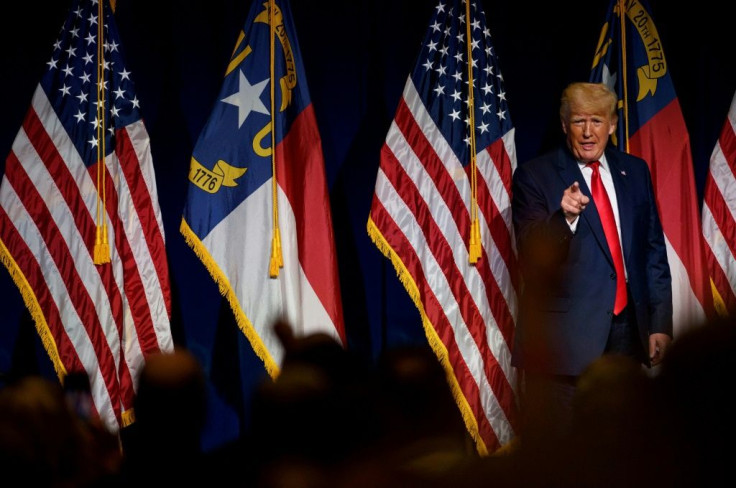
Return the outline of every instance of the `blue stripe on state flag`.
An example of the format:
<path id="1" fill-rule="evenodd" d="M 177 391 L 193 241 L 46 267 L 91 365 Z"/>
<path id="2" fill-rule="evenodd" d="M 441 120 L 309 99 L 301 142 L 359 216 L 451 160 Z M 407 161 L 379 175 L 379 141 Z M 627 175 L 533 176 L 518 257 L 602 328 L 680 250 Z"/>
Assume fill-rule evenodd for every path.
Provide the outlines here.
<path id="1" fill-rule="evenodd" d="M 218 191 L 224 193 L 214 206 L 208 193 L 191 190 L 185 218 L 194 232 L 202 238 L 272 176 L 270 113 L 271 100 L 269 39 L 268 2 L 259 3 L 251 9 L 245 25 L 247 29 L 235 49 L 222 86 L 210 116 L 193 150 L 193 158 L 206 168 L 214 168 L 220 160 L 233 167 L 247 170 L 243 176 L 236 179 L 234 186 L 221 186 Z M 291 17 L 282 15 L 277 4 L 276 24 L 283 22 L 284 28 L 276 32 L 274 55 L 275 83 L 273 88 L 275 113 L 275 146 L 280 143 L 298 114 L 311 103 L 302 64 L 294 61 L 301 58 L 299 47 L 287 33 L 296 32 Z M 201 205 L 207 205 L 210 213 L 205 216 L 196 210 Z M 222 140 L 239 141 L 239 144 L 222 144 Z"/>
<path id="2" fill-rule="evenodd" d="M 626 59 L 622 57 L 621 42 L 621 23 L 620 2 L 613 0 L 609 7 L 605 25 L 606 35 L 599 43 L 590 77 L 590 81 L 602 81 L 615 90 L 621 100 L 627 99 L 630 105 L 636 105 L 636 109 L 629 109 L 627 114 L 629 135 L 635 133 L 665 107 L 677 98 L 664 55 L 661 39 L 655 25 L 651 20 L 650 9 L 643 1 L 632 2 L 625 12 L 625 31 Z M 617 126 L 618 140 L 625 140 L 624 135 L 625 128 L 623 113 L 618 119 L 623 122 Z"/>

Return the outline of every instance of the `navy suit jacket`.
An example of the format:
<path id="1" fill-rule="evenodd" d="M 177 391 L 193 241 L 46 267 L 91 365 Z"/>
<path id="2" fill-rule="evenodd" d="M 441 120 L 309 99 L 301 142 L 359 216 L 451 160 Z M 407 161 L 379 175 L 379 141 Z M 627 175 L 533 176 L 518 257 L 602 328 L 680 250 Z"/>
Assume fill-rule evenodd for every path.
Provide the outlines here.
<path id="1" fill-rule="evenodd" d="M 515 366 L 532 371 L 564 375 L 579 375 L 587 365 L 603 354 L 611 325 L 616 289 L 616 274 L 597 210 L 593 200 L 580 215 L 575 234 L 571 232 L 560 206 L 564 190 L 577 181 L 584 195 L 592 196 L 578 165 L 568 147 L 562 147 L 519 166 L 513 175 L 512 206 L 514 228 L 524 282 L 520 306 L 512 362 Z M 605 153 L 616 191 L 620 221 L 622 248 L 628 277 L 629 305 L 634 307 L 641 343 L 648 358 L 648 336 L 652 333 L 672 334 L 672 303 L 671 278 L 664 238 L 648 166 L 645 161 L 612 148 L 607 148 Z"/>

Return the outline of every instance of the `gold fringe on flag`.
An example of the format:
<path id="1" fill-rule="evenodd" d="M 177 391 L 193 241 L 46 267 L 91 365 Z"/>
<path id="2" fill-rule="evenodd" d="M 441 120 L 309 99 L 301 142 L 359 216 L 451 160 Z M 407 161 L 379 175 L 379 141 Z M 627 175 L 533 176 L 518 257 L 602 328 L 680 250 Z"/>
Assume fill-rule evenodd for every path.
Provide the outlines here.
<path id="1" fill-rule="evenodd" d="M 221 295 L 226 298 L 234 314 L 237 325 L 248 340 L 257 356 L 263 361 L 266 370 L 270 377 L 275 379 L 280 374 L 280 368 L 269 352 L 249 318 L 245 314 L 241 307 L 240 302 L 227 277 L 196 234 L 189 226 L 183 217 L 180 223 L 180 232 L 188 245 L 202 262 L 217 285 Z"/>
<path id="2" fill-rule="evenodd" d="M 0 264 L 4 265 L 9 273 L 11 278 L 20 292 L 22 299 L 32 318 L 44 348 L 49 356 L 59 380 L 61 380 L 67 375 L 67 371 L 61 359 L 57 345 L 35 292 L 33 288 L 27 280 L 25 275 L 11 253 L 7 248 L 1 238 L 0 241 Z"/>
<path id="3" fill-rule="evenodd" d="M 719 291 L 712 278 L 710 280 L 711 288 L 713 296 L 713 301 L 714 307 L 719 317 L 728 317 L 729 313 L 726 305 Z"/>
<path id="4" fill-rule="evenodd" d="M 444 369 L 452 394 L 461 413 L 462 418 L 473 440 L 480 455 L 485 456 L 489 454 L 488 449 L 480 433 L 476 417 L 465 396 L 455 374 L 447 349 L 427 313 L 424 307 L 419 289 L 411 274 L 402 260 L 383 235 L 371 217 L 369 216 L 367 230 L 369 236 L 380 252 L 390 260 L 393 265 L 398 277 L 420 314 L 424 330 L 429 344 Z"/>

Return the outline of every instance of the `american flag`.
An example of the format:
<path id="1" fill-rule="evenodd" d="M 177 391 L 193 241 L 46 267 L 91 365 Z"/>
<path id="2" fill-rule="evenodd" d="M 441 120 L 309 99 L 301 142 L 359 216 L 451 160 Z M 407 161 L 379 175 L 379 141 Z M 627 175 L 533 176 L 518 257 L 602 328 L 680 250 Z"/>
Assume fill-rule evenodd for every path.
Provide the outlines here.
<path id="1" fill-rule="evenodd" d="M 689 137 L 665 55 L 661 38 L 652 17 L 651 9 L 646 1 L 611 0 L 594 58 L 590 81 L 607 83 L 619 96 L 619 120 L 613 140 L 619 149 L 642 158 L 649 164 L 666 242 L 668 259 L 672 276 L 673 322 L 675 337 L 687 329 L 702 323 L 713 315 L 712 295 L 708 280 Z"/>
<path id="2" fill-rule="evenodd" d="M 189 176 L 190 183 L 180 231 L 208 270 L 232 308 L 236 322 L 271 376 L 278 375 L 284 349 L 272 326 L 284 319 L 298 336 L 324 332 L 346 344 L 330 208 L 321 143 L 289 4 L 286 0 L 271 1 L 253 2 L 243 29 L 233 51 L 218 98 L 193 150 Z"/>
<path id="3" fill-rule="evenodd" d="M 502 75 L 480 3 L 442 0 L 436 5 L 415 67 L 408 80 L 381 153 L 380 163 L 367 231 L 377 246 L 392 262 L 421 315 L 427 339 L 448 373 L 452 390 L 467 427 L 481 453 L 492 452 L 514 438 L 516 372 L 510 361 L 517 306 L 517 270 L 510 211 L 511 175 L 516 166 L 514 131 L 508 110 Z M 476 215 L 479 225 L 479 259 L 473 259 L 472 230 Z M 472 66 L 472 84 L 468 67 Z"/>
<path id="4" fill-rule="evenodd" d="M 158 201 L 149 137 L 143 124 L 130 73 L 124 65 L 118 33 L 109 3 L 99 4 L 97 0 L 74 0 L 7 160 L 0 190 L 0 258 L 19 288 L 46 349 L 61 380 L 70 372 L 85 372 L 89 376 L 96 413 L 112 432 L 132 421 L 136 380 L 147 355 L 173 349 L 170 327 L 170 290 L 162 221 Z M 95 243 L 99 228 L 102 241 L 107 233 L 109 252 Z M 95 248 L 103 251 L 95 260 Z"/>
<path id="5" fill-rule="evenodd" d="M 711 155 L 709 172 L 706 179 L 702 212 L 702 224 L 706 247 L 706 255 L 714 297 L 715 306 L 720 315 L 736 315 L 736 99 L 735 94 L 718 140 Z"/>

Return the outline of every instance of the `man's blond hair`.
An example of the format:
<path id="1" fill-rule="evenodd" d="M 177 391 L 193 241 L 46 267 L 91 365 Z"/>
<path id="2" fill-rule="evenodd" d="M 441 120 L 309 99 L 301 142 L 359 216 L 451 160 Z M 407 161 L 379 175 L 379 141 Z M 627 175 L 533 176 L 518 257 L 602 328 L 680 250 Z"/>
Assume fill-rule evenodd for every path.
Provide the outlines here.
<path id="1" fill-rule="evenodd" d="M 563 122 L 568 120 L 572 112 L 582 112 L 594 114 L 609 115 L 614 122 L 617 118 L 617 114 L 616 110 L 617 102 L 617 96 L 607 85 L 600 83 L 575 82 L 570 84 L 563 90 L 560 102 L 560 117 Z"/>

